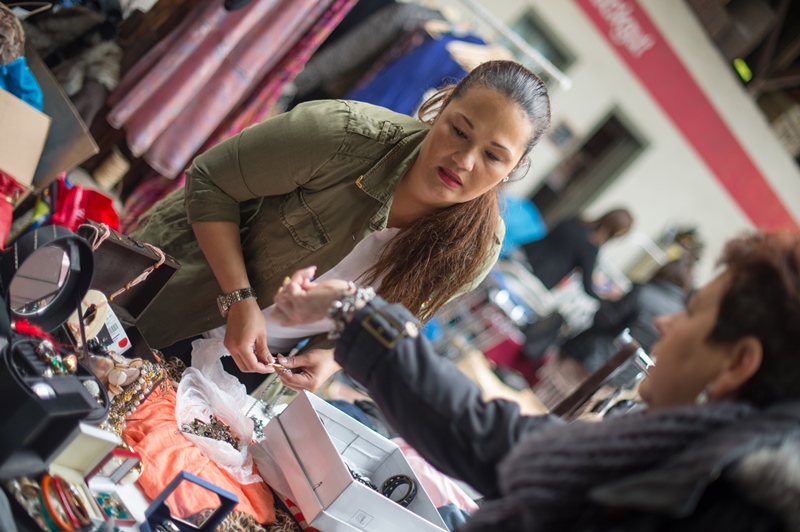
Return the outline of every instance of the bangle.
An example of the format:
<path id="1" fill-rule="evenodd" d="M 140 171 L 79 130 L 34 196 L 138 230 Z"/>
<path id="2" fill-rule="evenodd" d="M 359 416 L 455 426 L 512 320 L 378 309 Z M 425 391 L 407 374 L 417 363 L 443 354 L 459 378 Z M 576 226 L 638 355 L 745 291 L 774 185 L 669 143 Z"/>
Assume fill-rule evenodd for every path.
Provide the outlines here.
<path id="1" fill-rule="evenodd" d="M 91 518 L 85 502 L 77 488 L 63 478 L 56 475 L 54 481 L 59 489 L 59 495 L 65 503 L 67 508 L 74 514 L 77 522 L 76 528 L 80 528 L 85 527 L 91 524 Z"/>
<path id="2" fill-rule="evenodd" d="M 69 521 L 74 528 L 80 529 L 82 525 L 68 500 L 67 495 L 62 484 L 63 480 L 59 476 L 55 475 L 53 477 L 52 483 L 55 487 L 62 507 L 66 513 Z"/>
<path id="3" fill-rule="evenodd" d="M 239 289 L 227 294 L 221 295 L 217 297 L 217 304 L 222 317 L 227 317 L 230 306 L 243 300 L 250 298 L 257 298 L 257 294 L 254 288 L 249 287 L 245 288 Z"/>
<path id="4" fill-rule="evenodd" d="M 74 527 L 70 524 L 68 515 L 62 504 L 59 500 L 58 494 L 53 483 L 53 479 L 49 474 L 45 473 L 41 480 L 41 496 L 44 504 L 43 513 L 47 514 L 59 530 L 72 531 Z"/>
<path id="5" fill-rule="evenodd" d="M 355 314 L 357 310 L 356 303 L 360 301 L 366 303 L 372 300 L 376 294 L 373 288 L 367 287 L 365 288 L 357 288 L 354 293 L 347 294 L 339 300 L 334 300 L 328 311 L 328 316 L 333 322 L 333 326 L 328 335 L 328 339 L 336 339 L 340 338 L 346 326 Z"/>
<path id="6" fill-rule="evenodd" d="M 386 480 L 383 484 L 380 490 L 381 494 L 406 508 L 414 499 L 417 492 L 417 488 L 416 484 L 412 478 L 406 475 L 395 475 Z M 395 490 L 402 485 L 406 485 L 408 488 L 406 492 L 401 499 L 397 500 L 393 499 L 392 496 Z"/>

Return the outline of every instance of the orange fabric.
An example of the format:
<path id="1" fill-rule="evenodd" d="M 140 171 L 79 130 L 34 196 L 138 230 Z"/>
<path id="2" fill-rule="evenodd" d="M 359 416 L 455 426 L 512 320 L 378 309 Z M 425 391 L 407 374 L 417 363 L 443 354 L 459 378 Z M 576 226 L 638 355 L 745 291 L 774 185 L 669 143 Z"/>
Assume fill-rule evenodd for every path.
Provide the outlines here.
<path id="1" fill-rule="evenodd" d="M 209 459 L 180 432 L 175 416 L 176 395 L 173 389 L 164 397 L 159 389 L 152 393 L 127 420 L 122 439 L 142 456 L 143 471 L 137 482 L 145 495 L 151 500 L 158 496 L 167 485 L 181 470 L 185 470 L 237 495 L 240 501 L 235 510 L 252 516 L 261 524 L 273 524 L 276 519 L 272 492 L 264 482 L 243 485 Z M 168 499 L 171 512 L 177 517 L 186 517 L 207 508 L 219 507 L 219 498 L 214 494 L 191 483 L 184 482 Z"/>

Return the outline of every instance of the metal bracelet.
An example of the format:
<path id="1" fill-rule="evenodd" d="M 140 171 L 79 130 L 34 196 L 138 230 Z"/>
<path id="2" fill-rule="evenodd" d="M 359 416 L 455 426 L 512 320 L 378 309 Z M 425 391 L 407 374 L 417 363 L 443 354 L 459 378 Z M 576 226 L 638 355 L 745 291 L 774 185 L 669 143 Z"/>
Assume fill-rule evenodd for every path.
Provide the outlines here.
<path id="1" fill-rule="evenodd" d="M 356 312 L 356 303 L 360 301 L 367 303 L 375 297 L 376 293 L 372 287 L 360 287 L 355 290 L 355 293 L 346 295 L 339 300 L 334 301 L 331 305 L 328 311 L 328 316 L 333 322 L 333 326 L 328 335 L 328 339 L 336 339 L 340 338 L 347 324 L 349 323 Z"/>

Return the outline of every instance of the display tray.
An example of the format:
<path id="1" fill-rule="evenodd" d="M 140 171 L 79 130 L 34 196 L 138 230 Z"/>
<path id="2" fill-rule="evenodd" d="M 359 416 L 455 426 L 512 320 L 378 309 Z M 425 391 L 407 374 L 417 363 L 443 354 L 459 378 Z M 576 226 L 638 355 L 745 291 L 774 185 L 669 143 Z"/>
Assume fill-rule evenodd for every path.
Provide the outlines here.
<path id="1" fill-rule="evenodd" d="M 134 325 L 180 267 L 179 263 L 173 258 L 167 255 L 163 263 L 147 275 L 146 279 L 136 284 L 131 283 L 149 267 L 154 266 L 159 260 L 158 254 L 145 244 L 109 228 L 110 234 L 95 250 L 95 270 L 91 288 L 100 291 L 108 297 L 128 285 L 128 289 L 114 297 L 110 304 L 120 321 L 127 325 Z M 91 242 L 107 230 L 95 222 L 88 221 L 79 228 L 77 233 Z"/>

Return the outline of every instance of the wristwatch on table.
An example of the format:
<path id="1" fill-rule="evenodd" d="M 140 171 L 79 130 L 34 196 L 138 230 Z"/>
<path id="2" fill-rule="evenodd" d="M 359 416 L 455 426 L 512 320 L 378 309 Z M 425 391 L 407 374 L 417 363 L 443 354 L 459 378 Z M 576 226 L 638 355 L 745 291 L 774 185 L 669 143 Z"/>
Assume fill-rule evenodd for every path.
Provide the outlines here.
<path id="1" fill-rule="evenodd" d="M 221 295 L 217 297 L 217 304 L 222 317 L 227 317 L 230 306 L 245 299 L 257 297 L 256 291 L 250 287 L 239 289 L 227 294 Z"/>

